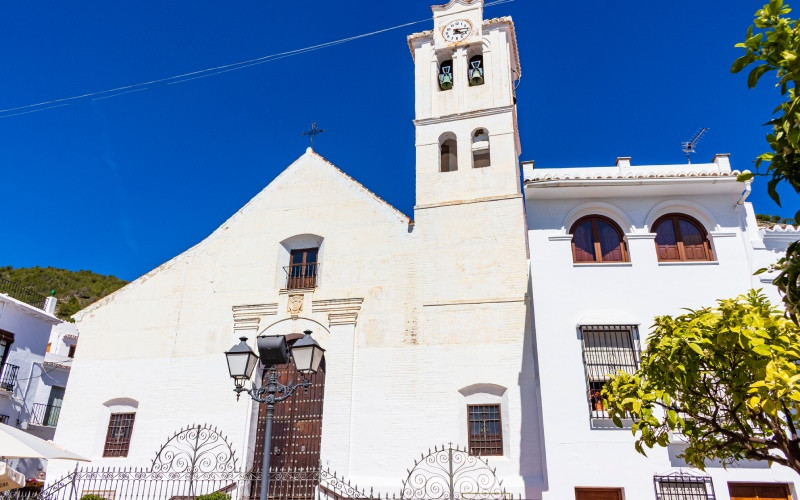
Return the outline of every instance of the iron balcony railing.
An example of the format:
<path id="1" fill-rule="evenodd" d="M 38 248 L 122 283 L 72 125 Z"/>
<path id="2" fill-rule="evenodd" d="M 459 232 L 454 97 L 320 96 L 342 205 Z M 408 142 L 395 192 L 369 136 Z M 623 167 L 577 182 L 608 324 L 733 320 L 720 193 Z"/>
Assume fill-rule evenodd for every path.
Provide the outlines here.
<path id="1" fill-rule="evenodd" d="M 20 367 L 13 365 L 7 363 L 2 366 L 2 371 L 0 375 L 0 389 L 7 390 L 5 391 L 13 392 L 17 382 L 17 373 Z"/>
<path id="2" fill-rule="evenodd" d="M 283 268 L 287 274 L 287 289 L 293 289 L 312 288 L 316 287 L 320 263 L 308 263 L 304 264 L 294 264 Z"/>
<path id="3" fill-rule="evenodd" d="M 0 278 L 0 293 L 4 293 L 16 299 L 43 310 L 45 306 L 46 297 L 16 283 Z"/>
<path id="4" fill-rule="evenodd" d="M 61 407 L 60 405 L 50 405 L 37 403 L 33 405 L 30 422 L 35 425 L 54 427 L 57 425 Z"/>
<path id="5" fill-rule="evenodd" d="M 10 415 L 0 414 L 0 423 L 5 424 L 7 424 L 10 417 L 8 416 Z"/>

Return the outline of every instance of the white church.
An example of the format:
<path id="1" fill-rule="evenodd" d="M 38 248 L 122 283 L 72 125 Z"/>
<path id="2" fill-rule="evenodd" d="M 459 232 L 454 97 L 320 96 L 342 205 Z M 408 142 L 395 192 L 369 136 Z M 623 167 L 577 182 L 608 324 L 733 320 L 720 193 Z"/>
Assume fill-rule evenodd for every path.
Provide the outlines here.
<path id="1" fill-rule="evenodd" d="M 467 455 L 497 489 L 498 497 L 539 500 L 798 499 L 798 476 L 790 469 L 756 462 L 694 470 L 677 458 L 684 444 L 678 435 L 667 448 L 651 450 L 646 458 L 634 451 L 631 430 L 615 428 L 596 399 L 605 379 L 602 354 L 613 348 L 618 369 L 635 371 L 653 316 L 704 306 L 758 287 L 779 301 L 769 276 L 753 276 L 754 270 L 775 261 L 788 243 L 800 237 L 794 227 L 759 230 L 748 196 L 750 185 L 740 183 L 727 155 L 718 155 L 708 164 L 635 166 L 626 157 L 607 167 L 546 169 L 522 161 L 513 85 L 522 75 L 512 18 L 483 19 L 483 0 L 454 0 L 434 8 L 434 29 L 407 37 L 415 67 L 416 201 L 412 221 L 310 148 L 205 240 L 74 316 L 81 336 L 55 437 L 56 443 L 92 460 L 91 467 L 152 469 L 163 465 L 167 449 L 195 428 L 224 442 L 226 466 L 239 471 L 260 470 L 264 443 L 264 408 L 245 394 L 237 401 L 223 354 L 243 336 L 254 351 L 258 335 L 283 335 L 290 344 L 309 329 L 326 354 L 310 388 L 277 404 L 269 461 L 276 468 L 324 468 L 359 488 L 323 498 L 362 498 L 371 491 L 411 498 L 451 498 L 449 490 L 426 490 L 411 476 L 444 451 L 451 467 Z M 115 489 L 114 483 L 83 489 L 109 499 L 141 498 Z M 75 470 L 75 464 L 51 462 L 46 475 L 50 483 Z M 301 487 L 293 493 L 273 492 L 271 498 L 319 498 Z M 232 498 L 250 498 L 240 490 L 227 488 Z M 484 498 L 467 493 L 452 498 Z"/>

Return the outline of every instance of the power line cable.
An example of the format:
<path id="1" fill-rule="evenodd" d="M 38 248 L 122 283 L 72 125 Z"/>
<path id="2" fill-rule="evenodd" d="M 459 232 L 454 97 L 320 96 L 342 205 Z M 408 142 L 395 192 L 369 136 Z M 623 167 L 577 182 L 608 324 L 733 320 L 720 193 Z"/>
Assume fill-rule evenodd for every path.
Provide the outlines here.
<path id="1" fill-rule="evenodd" d="M 163 78 L 127 85 L 105 90 L 86 93 L 69 97 L 54 99 L 37 103 L 3 109 L 0 109 L 0 119 L 47 110 L 68 105 L 70 102 L 90 98 L 94 100 L 106 99 L 140 91 L 148 90 L 151 86 L 164 83 L 172 85 L 208 77 L 274 61 L 280 59 L 331 47 L 394 30 L 429 21 L 432 17 L 409 22 L 387 28 L 302 48 L 268 55 L 252 59 L 203 69 Z M 488 7 L 508 3 L 516 0 L 494 0 L 485 4 L 484 7 Z"/>

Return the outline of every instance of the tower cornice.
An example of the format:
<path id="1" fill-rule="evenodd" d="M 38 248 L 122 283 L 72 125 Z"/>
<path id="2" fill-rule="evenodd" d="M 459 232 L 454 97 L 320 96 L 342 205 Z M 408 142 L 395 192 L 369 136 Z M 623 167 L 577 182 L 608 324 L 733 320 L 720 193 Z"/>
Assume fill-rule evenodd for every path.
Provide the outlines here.
<path id="1" fill-rule="evenodd" d="M 479 117 L 494 115 L 513 111 L 514 105 L 506 106 L 478 110 L 462 113 L 452 114 L 444 116 L 440 116 L 415 120 L 413 122 L 416 126 L 434 124 Z"/>

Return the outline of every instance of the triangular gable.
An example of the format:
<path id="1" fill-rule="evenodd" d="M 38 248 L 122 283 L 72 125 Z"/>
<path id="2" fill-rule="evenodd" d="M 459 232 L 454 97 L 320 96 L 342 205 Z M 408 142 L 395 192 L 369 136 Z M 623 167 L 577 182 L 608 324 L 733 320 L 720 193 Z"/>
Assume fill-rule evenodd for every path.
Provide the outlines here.
<path id="1" fill-rule="evenodd" d="M 401 224 L 413 225 L 413 221 L 407 216 L 310 148 L 299 157 L 270 182 L 270 183 L 216 229 L 201 241 L 195 245 L 145 274 L 136 279 L 124 287 L 98 301 L 72 316 L 78 319 L 113 300 L 116 295 L 132 289 L 157 274 L 172 267 L 179 262 L 194 255 L 204 246 L 222 235 L 227 228 L 249 212 L 253 206 L 257 205 L 269 197 L 271 192 L 281 185 L 298 169 L 312 165 L 317 165 L 323 174 L 327 169 L 332 175 L 332 179 L 340 182 L 357 196 L 362 197 L 368 203 L 375 204 L 383 214 Z"/>

